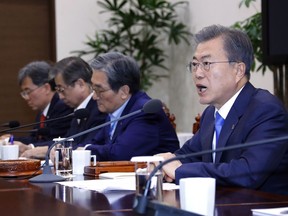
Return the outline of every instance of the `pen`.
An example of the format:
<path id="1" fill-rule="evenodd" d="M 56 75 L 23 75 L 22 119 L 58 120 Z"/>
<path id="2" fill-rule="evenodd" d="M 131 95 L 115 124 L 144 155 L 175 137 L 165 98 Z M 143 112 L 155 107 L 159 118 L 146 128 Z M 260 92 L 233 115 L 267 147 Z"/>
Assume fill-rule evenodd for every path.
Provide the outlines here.
<path id="1" fill-rule="evenodd" d="M 14 143 L 14 136 L 12 134 L 9 139 L 9 142 L 12 146 Z"/>

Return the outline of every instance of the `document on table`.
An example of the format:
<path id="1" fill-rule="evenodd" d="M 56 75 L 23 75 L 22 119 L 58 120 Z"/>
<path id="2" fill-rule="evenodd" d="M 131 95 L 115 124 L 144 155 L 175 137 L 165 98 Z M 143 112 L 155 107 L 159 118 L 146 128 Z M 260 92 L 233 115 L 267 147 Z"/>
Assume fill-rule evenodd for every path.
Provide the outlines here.
<path id="1" fill-rule="evenodd" d="M 103 173 L 99 174 L 99 178 L 102 179 L 114 179 L 125 178 L 129 178 L 127 177 L 131 178 L 131 177 L 135 179 L 135 172 L 106 172 L 108 173 Z"/>
<path id="2" fill-rule="evenodd" d="M 288 216 L 288 207 L 281 207 L 279 208 L 274 208 L 258 209 L 251 209 L 252 213 L 253 211 L 253 216 L 286 216 L 284 215 Z"/>
<path id="3" fill-rule="evenodd" d="M 100 192 L 120 190 L 123 191 L 123 190 L 128 191 L 135 191 L 136 188 L 135 177 L 131 178 L 131 176 L 127 177 L 125 177 L 110 179 L 100 179 L 94 180 L 74 181 L 70 181 L 56 182 L 59 184 L 66 186 L 79 188 L 83 189 L 92 190 Z M 171 183 L 163 183 L 163 190 L 172 190 L 179 189 L 179 186 Z"/>

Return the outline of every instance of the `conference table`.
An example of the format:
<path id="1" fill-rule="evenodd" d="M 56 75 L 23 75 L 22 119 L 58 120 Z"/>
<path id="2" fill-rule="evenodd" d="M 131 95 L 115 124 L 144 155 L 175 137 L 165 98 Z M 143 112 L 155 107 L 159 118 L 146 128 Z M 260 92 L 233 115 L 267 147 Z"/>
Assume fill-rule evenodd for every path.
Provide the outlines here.
<path id="1" fill-rule="evenodd" d="M 101 215 L 136 215 L 132 209 L 135 195 L 135 191 L 108 191 L 102 193 L 95 191 L 66 186 L 56 183 L 30 183 L 27 179 L 13 178 L 0 178 L 0 215 L 38 216 L 45 215 L 61 216 L 66 215 L 72 216 Z M 252 215 L 251 209 L 256 208 L 266 208 L 283 207 L 288 206 L 288 196 L 272 194 L 243 188 L 217 187 L 215 202 L 215 216 L 241 216 Z M 170 190 L 168 191 L 163 191 L 163 202 L 166 205 L 179 208 L 179 190 Z M 82 175 L 78 175 L 72 180 L 87 180 L 96 179 L 93 177 L 86 177 Z"/>

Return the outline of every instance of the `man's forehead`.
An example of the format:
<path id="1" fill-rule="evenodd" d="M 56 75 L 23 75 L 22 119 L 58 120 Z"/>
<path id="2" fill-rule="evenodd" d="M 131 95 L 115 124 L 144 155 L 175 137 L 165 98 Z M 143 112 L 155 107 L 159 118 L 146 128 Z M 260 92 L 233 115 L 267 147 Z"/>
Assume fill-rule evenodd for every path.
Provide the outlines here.
<path id="1" fill-rule="evenodd" d="M 108 78 L 105 72 L 99 71 L 94 71 L 93 75 L 92 76 L 91 80 L 94 86 L 95 85 L 99 85 L 99 86 L 103 85 L 108 84 Z"/>
<path id="2" fill-rule="evenodd" d="M 208 58 L 226 57 L 226 51 L 225 51 L 223 46 L 223 42 L 222 38 L 216 38 L 198 44 L 198 45 L 193 56 L 193 59 L 201 61 L 201 60 L 210 59 Z"/>

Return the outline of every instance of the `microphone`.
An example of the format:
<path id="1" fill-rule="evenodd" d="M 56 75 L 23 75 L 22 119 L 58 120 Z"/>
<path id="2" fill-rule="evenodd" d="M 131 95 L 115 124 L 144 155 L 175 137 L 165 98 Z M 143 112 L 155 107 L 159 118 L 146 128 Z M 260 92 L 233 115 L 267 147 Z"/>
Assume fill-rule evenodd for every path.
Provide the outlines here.
<path id="1" fill-rule="evenodd" d="M 15 133 L 37 133 L 37 135 L 45 136 L 49 136 L 50 134 L 50 130 L 47 128 L 38 128 L 40 129 L 25 130 L 16 130 L 12 132 Z"/>
<path id="2" fill-rule="evenodd" d="M 140 113 L 143 112 L 147 114 L 150 113 L 155 113 L 161 110 L 162 108 L 162 103 L 160 100 L 156 99 L 152 99 L 150 100 L 144 104 L 143 108 L 130 113 L 126 115 L 120 117 L 120 118 L 109 121 L 102 124 L 86 130 L 73 135 L 69 137 L 63 139 L 61 142 L 62 143 L 69 140 L 83 135 L 102 128 L 114 122 L 122 120 Z M 45 156 L 45 162 L 43 166 L 43 170 L 42 174 L 39 175 L 28 180 L 31 182 L 36 183 L 46 183 L 59 181 L 63 181 L 66 179 L 65 178 L 53 174 L 49 165 L 49 156 L 52 149 L 57 143 L 55 141 L 48 149 Z"/>
<path id="3" fill-rule="evenodd" d="M 89 112 L 88 109 L 84 108 L 83 109 L 79 109 L 75 111 L 74 112 L 74 118 L 79 119 L 84 119 L 88 117 L 89 116 Z"/>
<path id="4" fill-rule="evenodd" d="M 20 129 L 27 127 L 34 126 L 39 124 L 43 122 L 44 123 L 52 122 L 55 121 L 65 119 L 71 117 L 77 118 L 78 119 L 87 118 L 89 114 L 89 111 L 86 109 L 79 109 L 75 111 L 74 112 L 67 115 L 56 118 L 50 119 L 48 119 L 44 121 L 40 122 L 36 122 L 11 128 L 3 130 L 0 131 L 0 133 L 8 132 Z"/>
<path id="5" fill-rule="evenodd" d="M 20 126 L 20 123 L 18 121 L 14 120 L 13 120 L 11 121 L 10 121 L 6 123 L 1 124 L 1 127 L 5 127 L 14 128 Z"/>
<path id="6" fill-rule="evenodd" d="M 136 213 L 141 214 L 146 214 L 147 209 L 151 214 L 151 211 L 155 213 L 151 215 L 165 215 L 175 213 L 180 211 L 186 214 L 182 215 L 199 215 L 194 213 L 188 214 L 188 211 L 187 211 L 162 204 L 159 201 L 153 200 L 150 201 L 148 196 L 149 190 L 151 183 L 152 177 L 165 165 L 175 160 L 184 159 L 188 157 L 201 156 L 207 154 L 232 150 L 245 148 L 260 145 L 269 144 L 273 144 L 273 142 L 279 141 L 288 140 L 288 135 L 286 136 L 280 137 L 263 140 L 256 141 L 245 143 L 243 143 L 231 146 L 214 149 L 206 150 L 198 152 L 190 153 L 188 154 L 178 155 L 172 158 L 167 159 L 155 167 L 150 174 L 146 182 L 145 189 L 143 195 L 139 195 L 135 197 L 133 209 Z"/>

